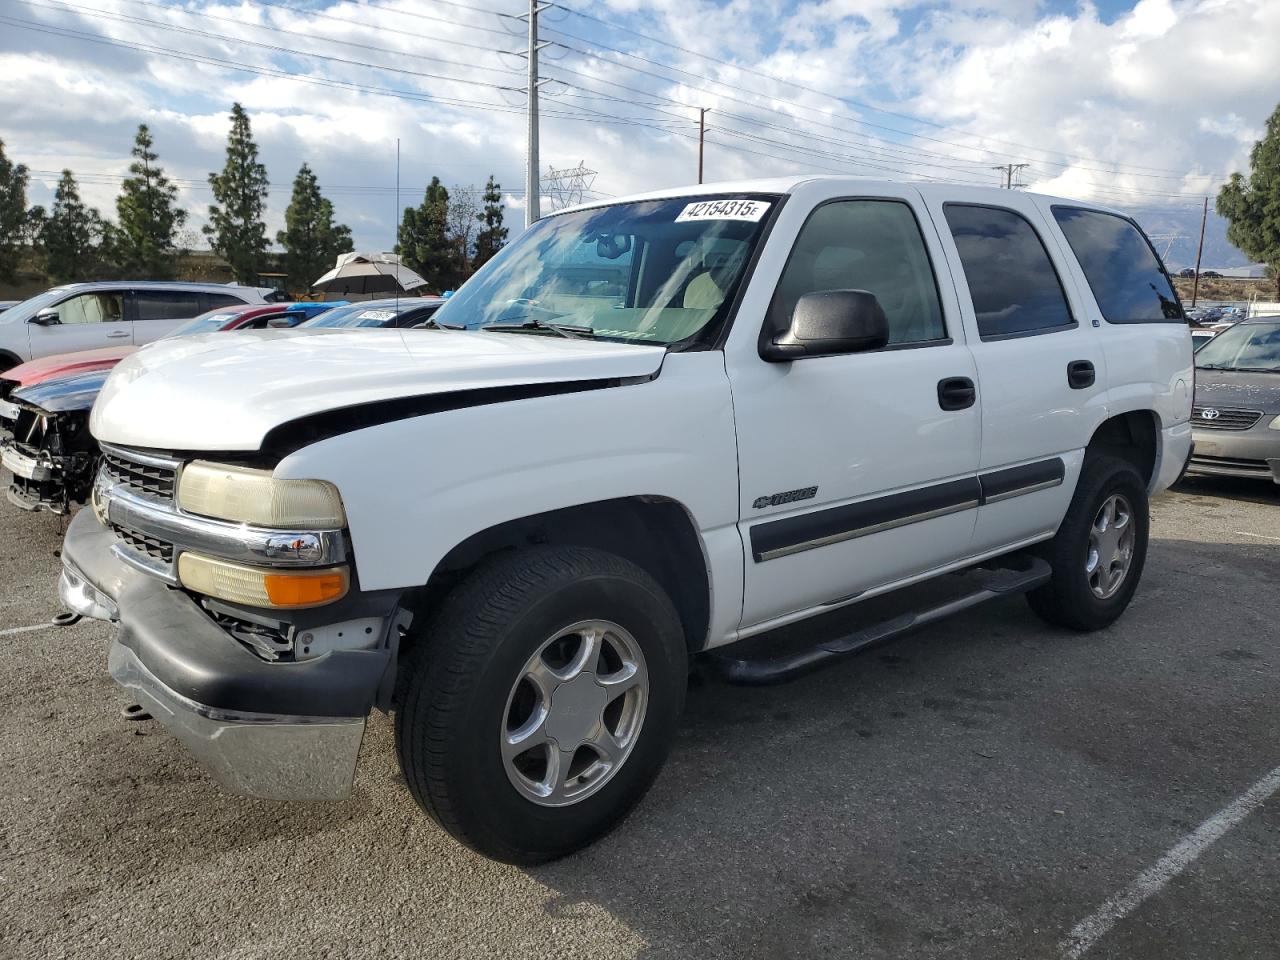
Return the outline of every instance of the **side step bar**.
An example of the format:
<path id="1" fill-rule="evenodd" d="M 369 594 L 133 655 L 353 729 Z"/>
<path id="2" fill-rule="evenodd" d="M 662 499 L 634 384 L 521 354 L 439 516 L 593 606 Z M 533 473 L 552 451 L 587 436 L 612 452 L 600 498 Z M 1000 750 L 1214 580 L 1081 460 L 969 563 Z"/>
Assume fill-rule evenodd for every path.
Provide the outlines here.
<path id="1" fill-rule="evenodd" d="M 897 616 L 838 638 L 825 641 L 797 653 L 770 659 L 741 659 L 715 653 L 708 654 L 705 662 L 710 671 L 729 683 L 745 685 L 765 685 L 789 681 L 838 660 L 882 643 L 920 627 L 936 622 L 993 599 L 1027 592 L 1046 583 L 1053 573 L 1049 564 L 1038 556 L 1022 555 L 1017 557 L 1019 568 L 1004 567 L 968 572 L 977 574 L 977 589 L 941 604 Z"/>

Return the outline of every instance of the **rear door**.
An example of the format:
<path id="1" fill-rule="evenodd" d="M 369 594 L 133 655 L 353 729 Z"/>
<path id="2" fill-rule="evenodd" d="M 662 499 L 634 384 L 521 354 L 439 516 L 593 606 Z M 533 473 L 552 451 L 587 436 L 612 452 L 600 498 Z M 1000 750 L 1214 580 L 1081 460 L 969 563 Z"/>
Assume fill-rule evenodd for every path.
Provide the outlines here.
<path id="1" fill-rule="evenodd" d="M 139 346 L 161 338 L 186 321 L 202 313 L 205 309 L 201 294 L 197 291 L 154 289 L 134 289 L 130 295 L 133 343 Z"/>
<path id="2" fill-rule="evenodd" d="M 983 501 L 974 535 L 974 555 L 1045 536 L 1056 528 L 1070 499 L 1086 445 L 1105 414 L 1106 369 L 1095 317 L 1069 279 L 1067 259 L 1032 198 L 1010 191 L 993 201 L 991 192 L 950 188 L 926 188 L 931 210 L 954 274 L 970 349 L 975 359 L 981 388 L 982 439 L 979 472 Z"/>
<path id="3" fill-rule="evenodd" d="M 58 315 L 58 322 L 50 325 L 28 324 L 32 359 L 53 355 L 129 344 L 131 336 L 131 325 L 125 317 L 125 290 L 104 288 L 95 291 L 75 294 L 62 301 L 52 308 Z"/>

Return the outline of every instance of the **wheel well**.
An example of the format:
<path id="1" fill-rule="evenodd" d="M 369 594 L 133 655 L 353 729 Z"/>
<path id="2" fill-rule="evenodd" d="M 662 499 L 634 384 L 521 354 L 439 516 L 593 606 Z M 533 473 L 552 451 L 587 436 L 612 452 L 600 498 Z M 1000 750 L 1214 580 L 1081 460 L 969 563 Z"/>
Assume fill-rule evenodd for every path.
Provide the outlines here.
<path id="1" fill-rule="evenodd" d="M 0 374 L 19 365 L 23 362 L 20 357 L 6 351 L 0 350 Z"/>
<path id="2" fill-rule="evenodd" d="M 702 649 L 709 628 L 710 594 L 706 563 L 694 523 L 681 505 L 667 498 L 636 497 L 599 501 L 513 520 L 477 533 L 450 550 L 437 566 L 428 583 L 407 600 L 420 617 L 438 605 L 442 598 L 484 561 L 499 553 L 542 544 L 587 546 L 613 553 L 635 563 L 654 577 L 667 593 L 678 612 L 690 652 Z"/>
<path id="3" fill-rule="evenodd" d="M 1092 455 L 1107 454 L 1120 457 L 1132 463 L 1148 486 L 1153 478 L 1157 453 L 1157 434 L 1155 413 L 1145 410 L 1139 410 L 1117 415 L 1101 423 L 1093 435 L 1086 451 L 1086 459 Z"/>

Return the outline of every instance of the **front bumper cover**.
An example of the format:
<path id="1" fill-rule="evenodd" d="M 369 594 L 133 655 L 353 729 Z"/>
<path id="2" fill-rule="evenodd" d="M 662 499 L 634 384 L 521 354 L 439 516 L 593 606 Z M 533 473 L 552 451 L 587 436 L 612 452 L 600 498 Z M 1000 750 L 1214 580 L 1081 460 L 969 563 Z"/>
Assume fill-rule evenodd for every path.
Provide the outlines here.
<path id="1" fill-rule="evenodd" d="M 226 789 L 236 793 L 272 799 L 341 799 L 350 793 L 365 722 L 392 663 L 392 649 L 340 650 L 301 662 L 266 662 L 228 634 L 189 595 L 123 563 L 110 551 L 115 539 L 88 510 L 80 512 L 69 526 L 63 548 L 64 573 L 59 588 L 63 600 L 76 613 L 117 622 L 118 629 L 108 657 L 111 675 L 202 762 Z M 387 610 L 388 629 L 393 629 L 395 603 Z"/>

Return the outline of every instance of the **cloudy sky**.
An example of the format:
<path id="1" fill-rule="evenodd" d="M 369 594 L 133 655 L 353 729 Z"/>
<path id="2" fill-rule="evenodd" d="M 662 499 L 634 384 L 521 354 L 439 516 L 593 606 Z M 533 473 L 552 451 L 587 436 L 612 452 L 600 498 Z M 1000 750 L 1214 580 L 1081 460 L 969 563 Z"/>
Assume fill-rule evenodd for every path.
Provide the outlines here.
<path id="1" fill-rule="evenodd" d="M 609 196 L 690 182 L 696 178 L 698 107 L 708 107 L 707 180 L 808 171 L 998 183 L 997 164 L 1027 163 L 1019 177 L 1028 188 L 1148 210 L 1194 213 L 1232 170 L 1240 170 L 1280 95 L 1274 64 L 1280 36 L 1279 0 L 819 0 L 812 2 L 673 0 L 568 0 L 543 13 L 542 168 L 585 165 L 598 172 L 588 196 Z M 207 173 L 221 166 L 231 102 L 245 104 L 272 181 L 268 227 L 278 228 L 297 167 L 308 161 L 361 248 L 386 248 L 393 242 L 397 137 L 401 144 L 401 205 L 416 202 L 432 174 L 449 184 L 480 184 L 493 173 L 506 190 L 510 221 L 523 222 L 524 78 L 524 5 L 516 0 L 268 0 L 219 3 L 194 0 L 0 0 L 0 136 L 10 157 L 32 168 L 32 202 L 48 204 L 59 170 L 73 169 L 89 202 L 112 214 L 136 124 L 145 121 L 198 229 L 208 202 Z"/>

